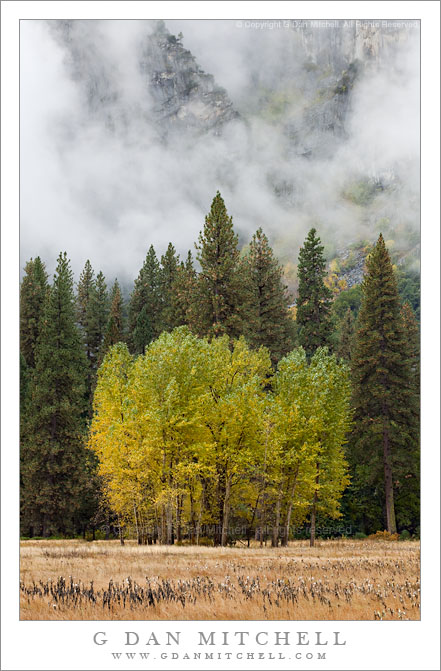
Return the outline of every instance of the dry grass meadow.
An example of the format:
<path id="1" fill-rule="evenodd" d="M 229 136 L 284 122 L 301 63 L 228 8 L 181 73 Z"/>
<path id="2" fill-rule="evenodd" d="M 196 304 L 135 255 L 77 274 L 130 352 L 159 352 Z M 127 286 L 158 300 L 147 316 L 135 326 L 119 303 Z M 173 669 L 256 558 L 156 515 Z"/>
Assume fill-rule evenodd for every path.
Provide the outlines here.
<path id="1" fill-rule="evenodd" d="M 415 620 L 420 618 L 420 543 L 415 541 L 399 542 L 364 540 L 318 541 L 316 547 L 310 548 L 307 541 L 294 541 L 286 548 L 222 548 L 187 546 L 141 546 L 128 542 L 123 547 L 116 541 L 21 541 L 21 560 L 20 611 L 22 620 L 374 620 Z"/>

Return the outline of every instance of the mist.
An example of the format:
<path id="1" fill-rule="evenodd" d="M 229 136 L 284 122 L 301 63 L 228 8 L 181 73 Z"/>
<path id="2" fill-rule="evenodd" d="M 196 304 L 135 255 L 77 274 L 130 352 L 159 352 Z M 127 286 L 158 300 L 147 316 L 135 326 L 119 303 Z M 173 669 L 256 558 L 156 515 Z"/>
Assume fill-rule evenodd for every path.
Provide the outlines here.
<path id="1" fill-rule="evenodd" d="M 20 116 L 21 139 L 20 166 L 21 267 L 30 257 L 41 256 L 52 273 L 60 250 L 67 250 L 76 278 L 88 258 L 96 271 L 102 270 L 110 283 L 116 275 L 123 283 L 134 280 L 151 243 L 160 257 L 170 240 L 182 256 L 194 246 L 217 189 L 221 191 L 243 245 L 260 226 L 267 233 L 282 263 L 296 262 L 299 247 L 311 225 L 316 226 L 330 255 L 357 239 L 373 239 L 385 225 L 386 235 L 407 252 L 412 249 L 408 233 L 419 229 L 419 35 L 416 30 L 389 42 L 379 58 L 370 58 L 354 85 L 340 130 L 331 132 L 304 116 L 317 94 L 305 69 L 311 47 L 300 30 L 240 29 L 234 21 L 166 21 L 166 27 L 174 34 L 183 33 L 183 45 L 227 93 L 239 117 L 223 125 L 221 133 L 172 133 L 165 139 L 155 119 L 155 106 L 145 77 L 139 67 L 140 47 L 153 28 L 153 21 L 75 21 L 67 44 L 57 34 L 55 22 L 21 21 Z M 382 185 L 372 201 L 359 206 L 346 193 L 359 179 Z M 320 66 L 337 72 L 343 47 L 328 40 L 317 53 Z M 276 94 L 284 101 L 280 113 L 269 115 L 266 107 Z M 286 132 L 295 123 L 300 129 L 293 144 Z"/>

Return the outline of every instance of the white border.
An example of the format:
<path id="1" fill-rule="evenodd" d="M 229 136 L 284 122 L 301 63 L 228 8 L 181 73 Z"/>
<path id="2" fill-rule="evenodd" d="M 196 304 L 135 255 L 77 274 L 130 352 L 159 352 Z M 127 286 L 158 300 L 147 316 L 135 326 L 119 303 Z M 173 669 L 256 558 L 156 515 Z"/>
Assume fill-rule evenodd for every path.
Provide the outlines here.
<path id="1" fill-rule="evenodd" d="M 134 663 L 111 662 L 108 652 L 92 644 L 91 635 L 101 629 L 119 641 L 122 631 L 182 631 L 187 642 L 198 631 L 238 631 L 342 631 L 348 646 L 330 650 L 327 661 L 253 662 L 208 662 L 212 669 L 284 668 L 369 669 L 438 669 L 439 603 L 439 369 L 439 127 L 439 4 L 435 2 L 211 2 L 8 2 L 1 4 L 2 22 L 1 42 L 2 60 L 2 453 L 2 581 L 3 669 L 35 669 L 192 668 L 192 662 L 188 666 L 167 662 L 145 662 L 141 667 Z M 423 541 L 423 609 L 421 622 L 346 622 L 225 623 L 144 623 L 38 622 L 19 622 L 17 590 L 18 582 L 18 532 L 17 521 L 18 499 L 18 328 L 19 216 L 18 149 L 19 127 L 18 91 L 18 19 L 26 18 L 251 18 L 259 19 L 282 18 L 359 18 L 422 19 L 422 283 L 423 477 L 422 481 Z"/>

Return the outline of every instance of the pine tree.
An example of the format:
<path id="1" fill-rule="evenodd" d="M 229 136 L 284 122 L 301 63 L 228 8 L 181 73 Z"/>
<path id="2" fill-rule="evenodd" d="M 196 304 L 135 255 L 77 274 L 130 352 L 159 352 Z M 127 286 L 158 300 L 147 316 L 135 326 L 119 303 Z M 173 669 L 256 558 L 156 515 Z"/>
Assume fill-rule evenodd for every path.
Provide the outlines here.
<path id="1" fill-rule="evenodd" d="M 86 355 L 89 360 L 89 354 L 87 350 L 88 344 L 87 338 L 89 323 L 89 308 L 90 300 L 95 281 L 94 278 L 94 271 L 89 260 L 87 260 L 79 280 L 77 292 L 77 314 L 78 322 L 86 337 Z"/>
<path id="2" fill-rule="evenodd" d="M 151 244 L 144 263 L 135 282 L 134 288 L 129 305 L 129 343 L 133 353 L 144 353 L 146 346 L 153 340 L 158 337 L 161 331 L 161 322 L 162 304 L 160 292 L 160 268 L 153 245 Z"/>
<path id="3" fill-rule="evenodd" d="M 20 351 L 24 358 L 28 367 L 32 369 L 35 365 L 35 349 L 41 326 L 41 318 L 45 300 L 48 290 L 48 278 L 44 264 L 38 256 L 34 260 L 32 259 L 26 264 L 25 269 L 26 274 L 22 281 L 20 289 Z"/>
<path id="4" fill-rule="evenodd" d="M 20 411 L 22 414 L 27 399 L 30 381 L 30 371 L 29 367 L 26 362 L 24 355 L 20 351 Z"/>
<path id="5" fill-rule="evenodd" d="M 299 279 L 296 320 L 299 327 L 299 342 L 310 358 L 318 347 L 329 345 L 332 328 L 330 318 L 330 311 L 332 291 L 324 285 L 325 269 L 325 260 L 323 256 L 323 247 L 320 243 L 320 238 L 316 236 L 316 229 L 312 228 L 309 232 L 304 244 L 299 253 L 298 274 Z"/>
<path id="6" fill-rule="evenodd" d="M 97 276 L 92 291 L 89 304 L 90 344 L 93 362 L 94 378 L 94 382 L 93 386 L 95 387 L 97 369 L 100 363 L 100 357 L 107 329 L 109 318 L 109 298 L 105 278 L 101 270 Z"/>
<path id="7" fill-rule="evenodd" d="M 100 361 L 102 361 L 103 357 L 112 346 L 119 342 L 124 342 L 123 304 L 120 286 L 116 278 L 111 291 L 110 302 L 111 302 L 110 311 L 106 327 L 104 339 L 100 357 Z"/>
<path id="8" fill-rule="evenodd" d="M 196 296 L 197 328 L 200 335 L 219 336 L 227 333 L 230 337 L 237 337 L 244 332 L 244 324 L 242 309 L 244 298 L 244 289 L 239 270 L 239 259 L 238 238 L 233 229 L 232 217 L 228 216 L 224 201 L 218 191 L 212 203 L 210 213 L 206 216 L 204 230 L 199 236 L 199 244 L 195 245 L 198 252 L 197 258 L 201 266 L 201 271 L 198 277 Z"/>
<path id="9" fill-rule="evenodd" d="M 420 337 L 419 328 L 416 315 L 409 302 L 406 301 L 401 308 L 401 318 L 406 340 L 406 351 L 409 361 L 414 391 L 419 398 L 420 392 Z"/>
<path id="10" fill-rule="evenodd" d="M 394 534 L 397 528 L 395 515 L 394 492 L 397 485 L 397 475 L 405 463 L 412 471 L 414 446 L 417 439 L 417 428 L 418 409 L 412 387 L 412 376 L 405 335 L 402 324 L 396 278 L 382 234 L 366 262 L 366 271 L 362 285 L 363 297 L 358 319 L 358 327 L 352 362 L 353 382 L 353 402 L 355 409 L 355 425 L 352 438 L 352 460 L 355 467 L 355 481 L 362 489 L 367 483 L 374 487 L 381 486 L 384 492 L 387 531 Z"/>
<path id="11" fill-rule="evenodd" d="M 25 274 L 20 287 L 20 442 L 22 446 L 28 420 L 33 411 L 30 401 L 30 388 L 35 365 L 35 353 L 37 344 L 42 326 L 42 319 L 45 303 L 49 290 L 48 277 L 40 257 L 36 257 L 35 261 L 31 258 L 25 267 Z M 23 470 L 24 456 L 23 449 L 20 449 L 20 487 L 23 488 Z M 23 501 L 20 502 L 21 516 L 23 516 Z"/>
<path id="12" fill-rule="evenodd" d="M 174 286 L 178 275 L 179 258 L 173 245 L 169 243 L 166 253 L 161 258 L 161 264 L 159 280 L 162 306 L 161 323 L 161 330 L 171 331 L 182 323 L 179 320 L 175 290 Z"/>
<path id="13" fill-rule="evenodd" d="M 250 314 L 247 337 L 248 341 L 255 347 L 266 346 L 270 352 L 273 365 L 292 349 L 294 337 L 294 323 L 288 311 L 289 299 L 286 286 L 282 283 L 282 269 L 274 255 L 267 238 L 260 228 L 253 237 L 250 245 L 248 254 L 244 261 L 244 275 L 247 279 L 250 292 L 249 306 Z"/>
<path id="14" fill-rule="evenodd" d="M 86 387 L 86 397 L 88 408 L 88 413 L 91 417 L 92 407 L 92 392 L 96 362 L 93 342 L 94 338 L 94 313 L 91 306 L 95 289 L 95 284 L 94 271 L 89 260 L 87 260 L 79 280 L 77 292 L 77 318 L 80 329 L 82 340 L 87 362 Z"/>
<path id="15" fill-rule="evenodd" d="M 85 429 L 84 376 L 86 362 L 76 321 L 75 303 L 72 273 L 65 253 L 60 254 L 52 286 L 45 303 L 41 330 L 35 351 L 35 369 L 30 390 L 30 402 L 33 413 L 28 413 L 22 436 L 22 521 L 29 529 L 32 536 L 35 531 L 44 535 L 56 532 L 70 532 L 74 527 L 84 484 L 83 476 L 85 460 L 85 450 L 82 435 Z"/>
<path id="16" fill-rule="evenodd" d="M 197 332 L 197 321 L 195 311 L 195 295 L 197 283 L 197 274 L 194 267 L 192 253 L 189 251 L 185 262 L 181 262 L 177 269 L 176 277 L 173 286 L 173 291 L 175 306 L 175 318 L 178 325 L 188 325 L 193 331 Z"/>
<path id="17" fill-rule="evenodd" d="M 419 532 L 420 502 L 420 418 L 419 414 L 420 400 L 420 339 L 419 328 L 414 311 L 409 303 L 405 302 L 400 311 L 405 340 L 405 347 L 404 351 L 410 371 L 409 407 L 412 411 L 412 439 L 408 441 L 405 452 L 403 449 L 395 466 L 395 501 L 397 522 L 399 526 L 413 532 Z"/>
<path id="18" fill-rule="evenodd" d="M 347 362 L 351 362 L 355 333 L 355 322 L 352 310 L 348 307 L 340 326 L 340 334 L 337 350 L 338 356 Z"/>

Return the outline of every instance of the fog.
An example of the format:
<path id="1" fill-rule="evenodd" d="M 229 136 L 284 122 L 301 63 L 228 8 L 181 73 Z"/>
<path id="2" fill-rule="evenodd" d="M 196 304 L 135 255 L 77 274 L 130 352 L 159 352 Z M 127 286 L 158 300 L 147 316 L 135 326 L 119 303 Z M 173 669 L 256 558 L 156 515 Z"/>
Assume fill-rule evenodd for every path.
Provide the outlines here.
<path id="1" fill-rule="evenodd" d="M 21 265 L 39 254 L 53 273 L 58 252 L 66 250 L 77 278 L 87 258 L 111 282 L 115 276 L 127 283 L 136 276 L 151 243 L 161 256 L 170 240 L 182 256 L 193 247 L 217 189 L 221 191 L 243 244 L 260 225 L 267 232 L 282 262 L 296 261 L 299 247 L 308 229 L 315 224 L 330 254 L 359 238 L 375 238 L 383 221 L 388 220 L 386 237 L 394 238 L 396 247 L 410 248 L 408 231 L 419 231 L 419 46 L 417 30 L 386 43 L 393 45 L 368 63 L 352 90 L 342 133 L 334 135 L 304 120 L 305 110 L 318 91 L 307 89 L 304 66 L 310 55 L 302 33 L 291 30 L 256 30 L 241 28 L 231 21 L 166 21 L 167 28 L 174 34 L 183 33 L 183 46 L 192 52 L 200 66 L 225 88 L 240 118 L 225 125 L 221 134 L 173 135 L 165 142 L 154 119 L 154 105 L 139 66 L 140 45 L 153 28 L 147 21 L 75 21 L 68 43 L 62 41 L 53 22 L 21 21 L 21 175 Z M 369 178 L 386 188 L 365 208 L 343 196 L 354 182 Z M 262 106 L 262 91 L 285 93 L 283 112 L 277 119 L 269 118 Z M 285 132 L 290 122 L 298 122 L 313 153 L 301 157 L 302 132 L 294 149 Z M 333 65 L 340 52 L 331 41 L 319 54 Z M 284 197 L 277 197 L 273 184 L 290 184 Z"/>

